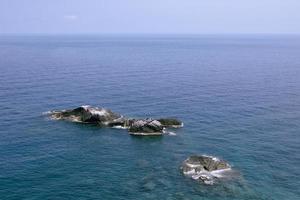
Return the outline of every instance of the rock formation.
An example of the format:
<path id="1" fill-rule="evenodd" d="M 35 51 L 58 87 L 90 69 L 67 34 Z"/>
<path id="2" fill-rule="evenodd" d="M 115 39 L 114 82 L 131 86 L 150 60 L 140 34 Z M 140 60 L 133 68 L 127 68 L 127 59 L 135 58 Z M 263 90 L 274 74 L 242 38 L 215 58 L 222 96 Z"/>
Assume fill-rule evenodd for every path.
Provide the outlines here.
<path id="1" fill-rule="evenodd" d="M 89 123 L 94 124 L 111 127 L 116 127 L 121 128 L 128 129 L 129 133 L 133 135 L 161 135 L 164 133 L 164 129 L 170 127 L 175 128 L 182 127 L 183 123 L 177 119 L 171 118 L 162 118 L 157 120 L 150 118 L 142 119 L 138 119 L 126 118 L 119 114 L 115 113 L 108 109 L 88 106 L 81 106 L 74 109 L 58 111 L 53 111 L 49 113 L 50 117 L 57 120 L 65 120 L 73 122 L 85 123 Z"/>
<path id="2" fill-rule="evenodd" d="M 54 111 L 50 113 L 50 117 L 54 119 L 65 120 L 75 122 L 88 123 L 92 123 L 106 125 L 109 123 L 122 117 L 121 115 L 115 113 L 110 110 L 102 108 L 87 106 L 83 106 L 70 110 Z"/>
<path id="3" fill-rule="evenodd" d="M 130 134 L 137 135 L 161 135 L 163 132 L 163 126 L 158 120 L 150 119 L 142 119 L 138 120 L 134 120 L 129 129 Z"/>
<path id="4" fill-rule="evenodd" d="M 183 174 L 196 180 L 198 180 L 206 184 L 214 184 L 214 183 L 218 178 L 222 177 L 222 173 L 226 172 L 226 170 L 231 170 L 231 166 L 226 162 L 215 157 L 203 155 L 198 155 L 194 156 L 191 156 L 186 159 L 183 163 L 181 169 L 183 173 Z"/>

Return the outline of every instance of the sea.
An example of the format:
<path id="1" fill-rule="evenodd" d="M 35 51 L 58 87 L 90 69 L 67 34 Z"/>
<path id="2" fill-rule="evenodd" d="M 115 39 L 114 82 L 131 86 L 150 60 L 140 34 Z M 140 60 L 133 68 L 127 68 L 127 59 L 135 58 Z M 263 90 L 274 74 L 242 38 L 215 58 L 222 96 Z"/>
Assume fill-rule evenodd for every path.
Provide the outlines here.
<path id="1" fill-rule="evenodd" d="M 154 199 L 179 200 L 300 200 L 300 36 L 294 35 L 129 35 L 0 35 L 0 200 L 62 200 L 67 199 L 86 200 L 90 199 L 107 200 L 142 200 Z M 130 136 L 126 130 L 106 128 L 92 125 L 51 120 L 45 113 L 52 110 L 72 109 L 82 105 L 88 105 L 107 108 L 122 115 L 135 118 L 147 118 L 174 117 L 184 121 L 184 127 L 172 130 L 173 134 L 153 137 Z M 214 156 L 227 161 L 239 174 L 237 178 L 211 185 L 206 185 L 183 175 L 180 169 L 182 162 L 190 155 L 204 155 Z"/>

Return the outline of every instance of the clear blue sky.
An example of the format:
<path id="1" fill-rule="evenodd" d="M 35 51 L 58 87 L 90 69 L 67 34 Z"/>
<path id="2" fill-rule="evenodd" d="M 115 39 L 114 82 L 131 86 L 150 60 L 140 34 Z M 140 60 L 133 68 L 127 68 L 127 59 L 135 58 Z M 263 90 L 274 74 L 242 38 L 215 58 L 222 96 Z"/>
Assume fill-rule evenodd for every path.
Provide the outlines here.
<path id="1" fill-rule="evenodd" d="M 0 0 L 0 33 L 47 33 L 51 34 L 60 33 L 119 33 L 161 33 L 206 34 L 212 33 L 216 34 L 231 33 L 284 33 L 300 34 L 300 0 Z"/>

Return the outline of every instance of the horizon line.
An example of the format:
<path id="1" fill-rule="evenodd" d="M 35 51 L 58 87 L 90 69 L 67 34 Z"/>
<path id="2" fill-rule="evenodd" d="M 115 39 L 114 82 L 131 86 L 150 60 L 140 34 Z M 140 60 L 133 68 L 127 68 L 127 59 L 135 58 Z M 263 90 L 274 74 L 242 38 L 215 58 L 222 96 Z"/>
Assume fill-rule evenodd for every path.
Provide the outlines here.
<path id="1" fill-rule="evenodd" d="M 69 36 L 84 36 L 82 35 L 91 36 L 132 36 L 136 35 L 143 36 L 150 36 L 148 35 L 155 36 L 165 36 L 169 35 L 180 36 L 224 36 L 228 35 L 228 36 L 232 35 L 241 36 L 246 35 L 244 36 L 251 35 L 266 35 L 279 36 L 283 35 L 294 36 L 300 36 L 300 33 L 288 33 L 269 32 L 262 33 L 264 32 L 258 33 L 260 32 L 254 33 L 245 33 L 247 32 L 239 33 L 165 33 L 151 33 L 135 32 L 137 33 L 131 32 L 127 32 L 119 33 L 115 32 L 107 33 L 96 32 L 90 33 L 86 32 L 78 33 L 58 33 L 60 32 L 54 33 L 47 33 L 43 32 L 37 33 L 31 32 L 33 33 L 1 33 L 0 31 L 0 36 L 61 36 L 59 35 L 64 36 L 62 35 Z"/>

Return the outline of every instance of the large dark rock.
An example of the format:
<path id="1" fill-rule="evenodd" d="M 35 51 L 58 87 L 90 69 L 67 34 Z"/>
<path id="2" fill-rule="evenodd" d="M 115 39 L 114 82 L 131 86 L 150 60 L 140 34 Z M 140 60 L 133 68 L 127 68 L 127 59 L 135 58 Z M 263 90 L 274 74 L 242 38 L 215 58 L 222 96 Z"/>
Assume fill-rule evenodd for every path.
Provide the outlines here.
<path id="1" fill-rule="evenodd" d="M 50 116 L 54 119 L 60 119 L 75 122 L 91 123 L 100 124 L 106 125 L 122 117 L 122 116 L 107 109 L 88 106 L 82 106 L 71 110 L 55 111 L 50 114 Z"/>
<path id="2" fill-rule="evenodd" d="M 191 156 L 184 161 L 181 167 L 182 172 L 187 176 L 205 183 L 206 184 L 212 184 L 216 181 L 215 180 L 222 176 L 222 173 L 226 171 L 231 169 L 231 166 L 225 161 L 219 159 L 215 157 L 203 155 L 193 155 L 195 156 Z"/>

